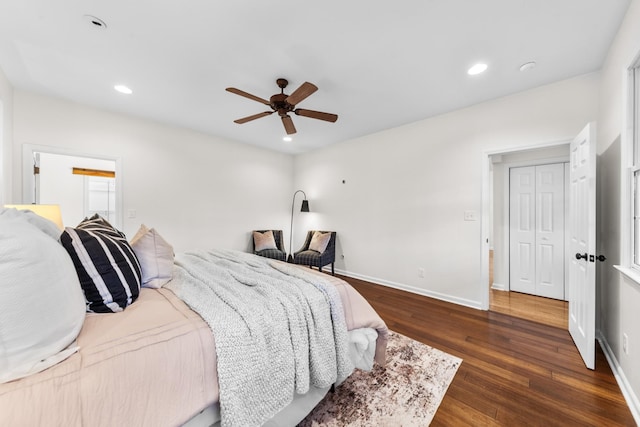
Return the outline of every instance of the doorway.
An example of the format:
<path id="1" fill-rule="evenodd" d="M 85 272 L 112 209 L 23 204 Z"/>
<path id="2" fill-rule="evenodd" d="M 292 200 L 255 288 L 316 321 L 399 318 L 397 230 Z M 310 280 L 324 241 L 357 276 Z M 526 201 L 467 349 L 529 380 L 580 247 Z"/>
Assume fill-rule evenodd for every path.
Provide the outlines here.
<path id="1" fill-rule="evenodd" d="M 568 305 L 566 301 L 537 296 L 514 291 L 512 284 L 510 264 L 510 247 L 513 243 L 510 239 L 510 188 L 509 184 L 511 171 L 516 168 L 531 168 L 543 164 L 562 164 L 569 161 L 569 140 L 542 146 L 488 154 L 489 186 L 488 190 L 489 204 L 484 211 L 489 213 L 487 228 L 489 232 L 488 239 L 487 257 L 489 276 L 488 284 L 489 288 L 487 306 L 487 310 L 508 314 L 513 316 L 567 329 Z M 562 275 L 566 278 L 566 274 L 563 268 Z M 535 275 L 535 269 L 530 272 Z"/>
<path id="2" fill-rule="evenodd" d="M 75 226 L 85 218 L 97 213 L 117 228 L 122 225 L 121 194 L 122 183 L 119 158 L 91 155 L 53 147 L 25 145 L 23 149 L 23 203 L 52 204 L 60 205 L 63 221 L 66 226 Z"/>

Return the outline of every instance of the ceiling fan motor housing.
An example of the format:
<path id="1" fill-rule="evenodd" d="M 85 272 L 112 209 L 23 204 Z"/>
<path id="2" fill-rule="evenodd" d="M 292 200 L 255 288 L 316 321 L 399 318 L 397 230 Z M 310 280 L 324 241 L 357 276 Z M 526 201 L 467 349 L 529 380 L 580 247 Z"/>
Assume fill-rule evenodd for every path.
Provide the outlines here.
<path id="1" fill-rule="evenodd" d="M 286 115 L 289 112 L 293 110 L 294 106 L 286 102 L 287 94 L 282 93 L 280 94 L 276 94 L 270 97 L 270 105 L 273 110 L 277 111 L 280 116 Z"/>

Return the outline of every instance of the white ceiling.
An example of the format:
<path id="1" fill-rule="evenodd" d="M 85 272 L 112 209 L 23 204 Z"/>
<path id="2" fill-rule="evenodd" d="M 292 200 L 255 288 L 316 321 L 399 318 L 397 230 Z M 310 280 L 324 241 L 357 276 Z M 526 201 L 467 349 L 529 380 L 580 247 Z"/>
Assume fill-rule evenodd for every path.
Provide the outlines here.
<path id="1" fill-rule="evenodd" d="M 375 132 L 599 69 L 631 0 L 326 0 L 322 1 L 262 0 L 217 1 L 209 0 L 14 0 L 0 0 L 0 67 L 16 88 L 73 100 L 85 104 L 181 126 L 228 139 L 291 153 L 298 153 Z M 274 81 L 281 76 L 289 80 L 288 94 L 307 80 L 320 88 L 297 107 L 339 114 L 336 124 L 293 115 L 298 132 L 290 143 L 282 141 L 285 132 L 277 113 L 239 126 L 232 120 L 265 111 L 265 105 L 224 91 L 229 85 L 266 99 L 279 91 Z M 469 77 L 465 70 L 480 60 L 490 66 L 484 74 Z M 107 30 L 98 29 L 83 17 L 89 13 L 107 23 Z M 133 89 L 133 95 L 123 95 L 112 90 L 119 82 Z M 519 66 L 535 60 L 536 68 L 520 73 Z"/>

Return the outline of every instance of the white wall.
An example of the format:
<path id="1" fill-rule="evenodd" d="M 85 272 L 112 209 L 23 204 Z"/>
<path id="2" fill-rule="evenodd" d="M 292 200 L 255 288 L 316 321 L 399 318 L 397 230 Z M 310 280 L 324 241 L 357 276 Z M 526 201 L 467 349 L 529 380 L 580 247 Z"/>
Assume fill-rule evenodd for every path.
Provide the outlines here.
<path id="1" fill-rule="evenodd" d="M 11 193 L 12 175 L 12 134 L 13 112 L 13 88 L 0 68 L 0 205 L 8 202 L 8 198 Z"/>
<path id="2" fill-rule="evenodd" d="M 598 240 L 599 252 L 606 254 L 608 260 L 598 268 L 600 306 L 599 326 L 606 349 L 614 361 L 614 369 L 621 378 L 637 422 L 640 422 L 640 328 L 638 321 L 638 312 L 640 308 L 640 285 L 622 276 L 613 266 L 617 264 L 628 265 L 624 245 L 627 240 L 623 235 L 628 229 L 623 222 L 629 208 L 624 201 L 625 181 L 628 177 L 629 142 L 623 139 L 627 134 L 623 131 L 626 121 L 625 90 L 626 70 L 640 53 L 640 1 L 633 0 L 601 71 L 602 76 L 600 88 L 600 109 L 598 119 L 598 185 L 599 199 Z M 629 336 L 629 355 L 622 351 L 622 332 Z"/>
<path id="3" fill-rule="evenodd" d="M 596 119 L 599 74 L 589 74 L 411 124 L 356 139 L 313 152 L 295 156 L 295 187 L 306 191 L 315 213 L 297 227 L 299 235 L 306 228 L 319 228 L 338 231 L 338 258 L 336 267 L 351 275 L 480 308 L 488 284 L 481 283 L 481 221 L 463 221 L 464 212 L 470 210 L 481 213 L 482 169 L 483 152 L 544 143 L 573 138 L 588 122 Z M 425 268 L 425 278 L 418 277 L 418 268 Z"/>
<path id="4" fill-rule="evenodd" d="M 29 144 L 59 147 L 89 155 L 119 157 L 122 162 L 123 205 L 124 215 L 123 232 L 131 238 L 141 223 L 154 227 L 179 251 L 191 249 L 217 247 L 244 250 L 249 249 L 251 229 L 274 228 L 288 230 L 292 189 L 292 156 L 227 141 L 195 132 L 128 116 L 112 113 L 57 99 L 16 90 L 14 94 L 13 177 L 12 202 L 21 202 L 22 187 L 21 144 Z M 137 218 L 128 218 L 128 210 L 136 210 Z"/>

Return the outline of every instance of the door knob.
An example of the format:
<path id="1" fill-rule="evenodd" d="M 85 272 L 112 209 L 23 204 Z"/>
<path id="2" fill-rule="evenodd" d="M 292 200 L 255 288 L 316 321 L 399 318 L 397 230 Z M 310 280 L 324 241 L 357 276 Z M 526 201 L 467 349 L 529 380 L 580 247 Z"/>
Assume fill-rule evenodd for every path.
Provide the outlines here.
<path id="1" fill-rule="evenodd" d="M 575 254 L 576 259 L 580 260 L 581 258 L 585 259 L 586 262 L 588 255 L 587 253 L 582 254 L 578 253 Z"/>
<path id="2" fill-rule="evenodd" d="M 596 257 L 597 260 L 603 262 L 607 259 L 606 258 L 604 255 L 600 255 Z"/>

